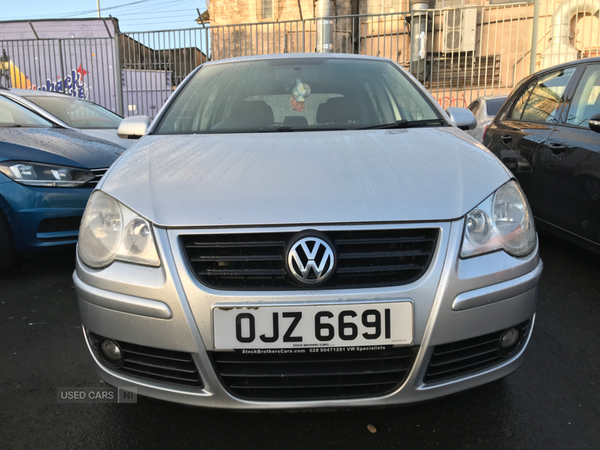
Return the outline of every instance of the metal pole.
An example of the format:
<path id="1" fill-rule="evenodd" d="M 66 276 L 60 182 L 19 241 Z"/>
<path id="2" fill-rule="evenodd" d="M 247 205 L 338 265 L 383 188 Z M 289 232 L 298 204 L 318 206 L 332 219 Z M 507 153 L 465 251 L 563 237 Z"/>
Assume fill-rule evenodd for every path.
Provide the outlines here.
<path id="1" fill-rule="evenodd" d="M 61 66 L 61 81 L 64 80 L 64 64 L 62 46 L 62 41 L 60 38 L 58 41 L 59 54 Z M 64 94 L 64 82 L 62 82 L 62 87 L 63 87 L 62 91 Z"/>
<path id="2" fill-rule="evenodd" d="M 330 18 L 333 14 L 333 3 L 329 0 L 319 0 L 317 3 L 317 9 L 316 14 L 318 18 L 317 23 L 317 52 L 330 53 L 333 51 L 333 20 Z"/>
<path id="3" fill-rule="evenodd" d="M 206 28 L 204 22 L 202 18 L 202 15 L 199 9 L 197 7 L 196 9 L 199 15 L 199 19 L 201 22 L 203 28 Z"/>
<path id="4" fill-rule="evenodd" d="M 428 0 L 411 0 L 410 3 L 411 24 L 410 33 L 410 71 L 417 79 L 423 83 L 425 82 L 426 68 L 426 45 L 428 17 L 427 9 L 429 8 L 429 4 Z"/>
<path id="5" fill-rule="evenodd" d="M 114 39 L 114 63 L 115 79 L 116 97 L 117 115 L 124 116 L 123 104 L 123 100 L 122 83 L 123 83 L 122 76 L 122 67 L 120 55 L 120 47 L 119 43 L 120 33 L 115 32 Z"/>
<path id="6" fill-rule="evenodd" d="M 539 13 L 540 15 L 540 0 L 534 0 L 534 14 L 533 21 L 532 42 L 531 49 L 530 70 L 530 74 L 536 72 L 537 43 L 538 39 Z"/>
<path id="7" fill-rule="evenodd" d="M 97 10 L 98 18 L 101 18 L 100 5 L 100 0 L 97 0 Z"/>

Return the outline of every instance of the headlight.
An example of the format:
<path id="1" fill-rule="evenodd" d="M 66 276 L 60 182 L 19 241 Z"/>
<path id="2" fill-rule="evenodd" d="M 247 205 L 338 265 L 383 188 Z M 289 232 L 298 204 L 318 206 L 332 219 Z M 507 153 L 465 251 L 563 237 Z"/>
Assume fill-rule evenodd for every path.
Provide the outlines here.
<path id="1" fill-rule="evenodd" d="M 501 249 L 513 256 L 522 257 L 531 253 L 536 245 L 536 234 L 533 219 L 526 198 L 515 181 L 509 181 L 470 212 L 466 216 L 464 235 L 460 257 L 463 258 Z"/>
<path id="2" fill-rule="evenodd" d="M 86 169 L 71 167 L 51 165 L 39 163 L 23 162 L 13 162 L 0 162 L 0 172 L 18 183 L 31 186 L 56 187 L 77 187 L 85 184 L 94 178 L 94 174 L 90 171 Z"/>
<path id="3" fill-rule="evenodd" d="M 96 190 L 92 195 L 89 200 L 81 222 L 78 244 L 78 252 L 81 259 L 87 266 L 98 269 L 109 265 L 116 260 L 157 267 L 161 265 L 153 238 L 151 226 L 146 220 L 108 195 Z"/>

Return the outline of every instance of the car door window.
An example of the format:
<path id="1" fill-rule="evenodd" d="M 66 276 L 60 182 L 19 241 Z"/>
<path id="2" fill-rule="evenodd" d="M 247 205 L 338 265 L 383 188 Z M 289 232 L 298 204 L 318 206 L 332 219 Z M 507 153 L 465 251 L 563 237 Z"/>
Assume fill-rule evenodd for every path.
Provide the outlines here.
<path id="1" fill-rule="evenodd" d="M 489 117 L 493 117 L 498 113 L 500 109 L 503 105 L 506 99 L 504 96 L 503 98 L 501 98 L 491 99 L 486 102 L 486 115 Z"/>
<path id="2" fill-rule="evenodd" d="M 522 121 L 532 122 L 551 123 L 557 122 L 557 112 L 561 103 L 562 97 L 570 79 L 576 70 L 576 68 L 567 68 L 542 76 L 531 93 L 524 108 L 521 118 Z"/>
<path id="3" fill-rule="evenodd" d="M 586 69 L 578 86 L 567 117 L 566 123 L 587 128 L 589 125 L 589 118 L 595 114 L 600 114 L 600 65 L 589 65 Z"/>
<path id="4" fill-rule="evenodd" d="M 531 93 L 536 85 L 537 80 L 533 80 L 530 84 L 526 89 L 521 96 L 516 102 L 509 116 L 510 119 L 520 120 L 523 113 L 523 111 Z"/>
<path id="5" fill-rule="evenodd" d="M 476 101 L 469 105 L 468 109 L 474 114 L 472 115 L 476 115 L 480 107 L 480 103 L 477 101 Z"/>
<path id="6" fill-rule="evenodd" d="M 53 126 L 51 123 L 20 105 L 10 100 L 0 96 L 0 127 L 28 127 L 49 128 Z"/>

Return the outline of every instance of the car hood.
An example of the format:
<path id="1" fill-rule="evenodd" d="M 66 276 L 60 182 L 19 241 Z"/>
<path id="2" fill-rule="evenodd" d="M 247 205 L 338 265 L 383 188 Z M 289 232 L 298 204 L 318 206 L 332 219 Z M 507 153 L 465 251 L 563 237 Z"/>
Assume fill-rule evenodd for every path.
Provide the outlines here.
<path id="1" fill-rule="evenodd" d="M 509 173 L 489 151 L 455 127 L 415 129 L 244 134 L 220 134 L 181 136 L 146 136 L 127 151 L 104 179 L 101 189 L 160 226 L 173 227 L 340 223 L 449 220 L 463 216 L 509 179 Z"/>
<path id="2" fill-rule="evenodd" d="M 120 156 L 124 149 L 110 142 L 89 136 L 74 130 L 53 128 L 6 128 L 0 127 L 0 160 L 17 160 L 91 168 L 107 168 Z"/>
<path id="3" fill-rule="evenodd" d="M 87 135 L 91 136 L 111 142 L 125 149 L 126 149 L 135 143 L 135 140 L 130 140 L 119 138 L 117 134 L 117 129 L 80 129 L 80 131 Z"/>

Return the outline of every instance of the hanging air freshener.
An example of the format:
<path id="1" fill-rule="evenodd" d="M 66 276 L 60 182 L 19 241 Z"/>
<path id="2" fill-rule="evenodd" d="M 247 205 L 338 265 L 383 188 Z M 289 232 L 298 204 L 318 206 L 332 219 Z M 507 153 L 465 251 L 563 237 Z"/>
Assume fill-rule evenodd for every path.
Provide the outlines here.
<path id="1" fill-rule="evenodd" d="M 305 99 L 310 96 L 311 92 L 311 88 L 308 84 L 302 83 L 300 79 L 297 79 L 297 83 L 292 92 L 292 98 L 290 99 L 290 103 L 293 109 L 300 113 L 303 112 L 305 105 Z"/>

